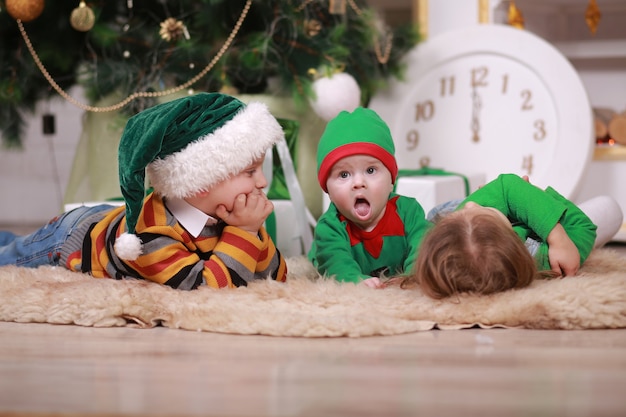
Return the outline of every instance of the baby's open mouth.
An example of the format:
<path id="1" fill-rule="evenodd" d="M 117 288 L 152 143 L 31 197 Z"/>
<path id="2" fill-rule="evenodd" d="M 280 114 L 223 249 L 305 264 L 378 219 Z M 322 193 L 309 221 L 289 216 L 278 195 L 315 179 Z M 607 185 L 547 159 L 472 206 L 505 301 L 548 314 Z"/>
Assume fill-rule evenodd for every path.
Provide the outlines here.
<path id="1" fill-rule="evenodd" d="M 355 202 L 354 209 L 356 214 L 360 217 L 366 217 L 370 212 L 370 208 L 371 210 L 370 204 L 366 199 L 362 198 L 357 198 Z"/>

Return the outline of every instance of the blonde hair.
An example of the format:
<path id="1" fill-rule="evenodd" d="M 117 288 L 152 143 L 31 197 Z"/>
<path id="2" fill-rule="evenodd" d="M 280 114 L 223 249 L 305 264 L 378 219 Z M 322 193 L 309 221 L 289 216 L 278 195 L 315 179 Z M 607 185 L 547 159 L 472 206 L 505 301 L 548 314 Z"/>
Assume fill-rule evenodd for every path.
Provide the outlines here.
<path id="1" fill-rule="evenodd" d="M 521 288 L 529 285 L 539 274 L 535 261 L 520 238 L 513 230 L 510 225 L 496 220 L 493 215 L 478 213 L 471 213 L 465 210 L 460 210 L 443 217 L 427 234 L 419 250 L 415 270 L 402 281 L 402 288 L 412 283 L 417 284 L 425 294 L 433 298 L 440 299 L 464 292 L 487 294 L 505 291 L 512 288 Z"/>

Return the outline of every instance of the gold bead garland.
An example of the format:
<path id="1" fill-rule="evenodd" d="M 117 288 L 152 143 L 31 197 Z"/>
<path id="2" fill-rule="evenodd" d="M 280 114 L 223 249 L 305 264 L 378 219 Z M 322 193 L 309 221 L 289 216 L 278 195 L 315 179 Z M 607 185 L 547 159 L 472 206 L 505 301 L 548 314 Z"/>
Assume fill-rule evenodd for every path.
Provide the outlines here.
<path id="1" fill-rule="evenodd" d="M 378 62 L 383 65 L 387 63 L 390 57 L 393 41 L 393 33 L 389 30 L 385 35 L 385 46 L 382 50 L 378 37 L 374 37 L 374 49 Z M 353 0 L 337 0 L 329 2 L 329 12 L 332 13 L 337 12 L 341 14 L 345 13 L 345 3 L 346 1 L 358 16 L 362 16 L 362 11 Z M 305 0 L 295 10 L 299 12 L 305 9 L 304 8 L 315 0 Z"/>
<path id="2" fill-rule="evenodd" d="M 228 37 L 218 52 L 203 70 L 185 83 L 167 90 L 156 92 L 134 92 L 125 99 L 114 105 L 99 107 L 87 105 L 76 100 L 61 88 L 54 80 L 44 66 L 34 48 L 22 23 L 21 19 L 16 19 L 20 32 L 31 55 L 43 75 L 55 91 L 67 101 L 85 111 L 94 112 L 108 112 L 118 110 L 125 106 L 133 100 L 142 97 L 153 98 L 166 96 L 188 88 L 199 80 L 209 72 L 227 51 L 238 32 L 251 6 L 252 0 L 247 0 L 240 16 Z"/>
<path id="3" fill-rule="evenodd" d="M 393 33 L 390 31 L 388 31 L 385 36 L 385 46 L 384 51 L 381 50 L 379 38 L 377 37 L 374 38 L 374 47 L 376 56 L 379 63 L 383 65 L 387 63 L 390 57 L 393 41 Z M 362 11 L 356 4 L 353 0 L 347 0 L 351 7 L 359 17 L 362 15 Z"/>
<path id="4" fill-rule="evenodd" d="M 379 63 L 383 65 L 387 63 L 390 57 L 391 50 L 393 42 L 393 33 L 389 31 L 385 37 L 385 47 L 384 51 L 381 51 L 380 42 L 375 38 L 374 47 L 376 56 Z"/>

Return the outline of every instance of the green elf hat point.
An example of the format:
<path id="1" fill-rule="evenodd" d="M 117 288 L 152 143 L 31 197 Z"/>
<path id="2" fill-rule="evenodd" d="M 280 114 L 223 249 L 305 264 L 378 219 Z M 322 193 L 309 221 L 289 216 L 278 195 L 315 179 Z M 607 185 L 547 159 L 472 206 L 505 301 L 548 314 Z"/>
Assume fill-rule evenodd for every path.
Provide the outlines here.
<path id="1" fill-rule="evenodd" d="M 208 191 L 215 185 L 239 173 L 264 156 L 275 143 L 284 138 L 282 128 L 265 104 L 258 102 L 244 103 L 234 97 L 217 93 L 199 93 L 154 106 L 139 113 L 129 119 L 120 140 L 118 154 L 120 187 L 126 206 L 126 232 L 117 237 L 114 248 L 117 255 L 124 260 L 135 260 L 142 252 L 142 243 L 135 231 L 145 195 L 145 184 L 146 172 L 154 192 L 165 198 L 186 198 L 203 191 Z"/>
<path id="2" fill-rule="evenodd" d="M 317 152 L 317 159 L 318 181 L 322 189 L 327 192 L 327 182 L 331 169 L 339 160 L 349 156 L 358 155 L 368 155 L 379 159 L 391 173 L 392 182 L 395 183 L 398 171 L 397 163 L 395 157 L 395 147 L 389 127 L 376 112 L 368 108 L 358 107 L 351 113 L 347 111 L 342 111 L 328 123 L 319 141 Z"/>

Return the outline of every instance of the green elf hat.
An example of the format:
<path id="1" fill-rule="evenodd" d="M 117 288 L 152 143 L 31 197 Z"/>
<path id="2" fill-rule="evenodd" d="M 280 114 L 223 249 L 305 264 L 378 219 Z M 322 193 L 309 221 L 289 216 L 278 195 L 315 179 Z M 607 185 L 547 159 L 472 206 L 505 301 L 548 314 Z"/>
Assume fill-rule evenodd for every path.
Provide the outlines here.
<path id="1" fill-rule="evenodd" d="M 398 171 L 397 163 L 395 157 L 395 146 L 388 126 L 374 110 L 358 107 L 351 113 L 347 111 L 342 111 L 328 123 L 319 141 L 317 152 L 317 160 L 318 180 L 322 189 L 327 192 L 327 179 L 334 164 L 344 157 L 355 155 L 368 155 L 379 159 L 391 173 L 393 183 L 395 183 Z"/>
<path id="2" fill-rule="evenodd" d="M 120 187 L 126 204 L 126 231 L 116 239 L 115 252 L 121 259 L 134 260 L 142 253 L 142 241 L 134 234 L 145 194 L 145 178 L 146 172 L 155 193 L 163 197 L 185 198 L 210 188 L 247 168 L 250 164 L 264 156 L 273 145 L 284 137 L 282 128 L 264 103 L 254 102 L 247 105 L 232 96 L 215 93 L 200 93 L 150 107 L 130 118 L 121 137 L 118 153 Z"/>

